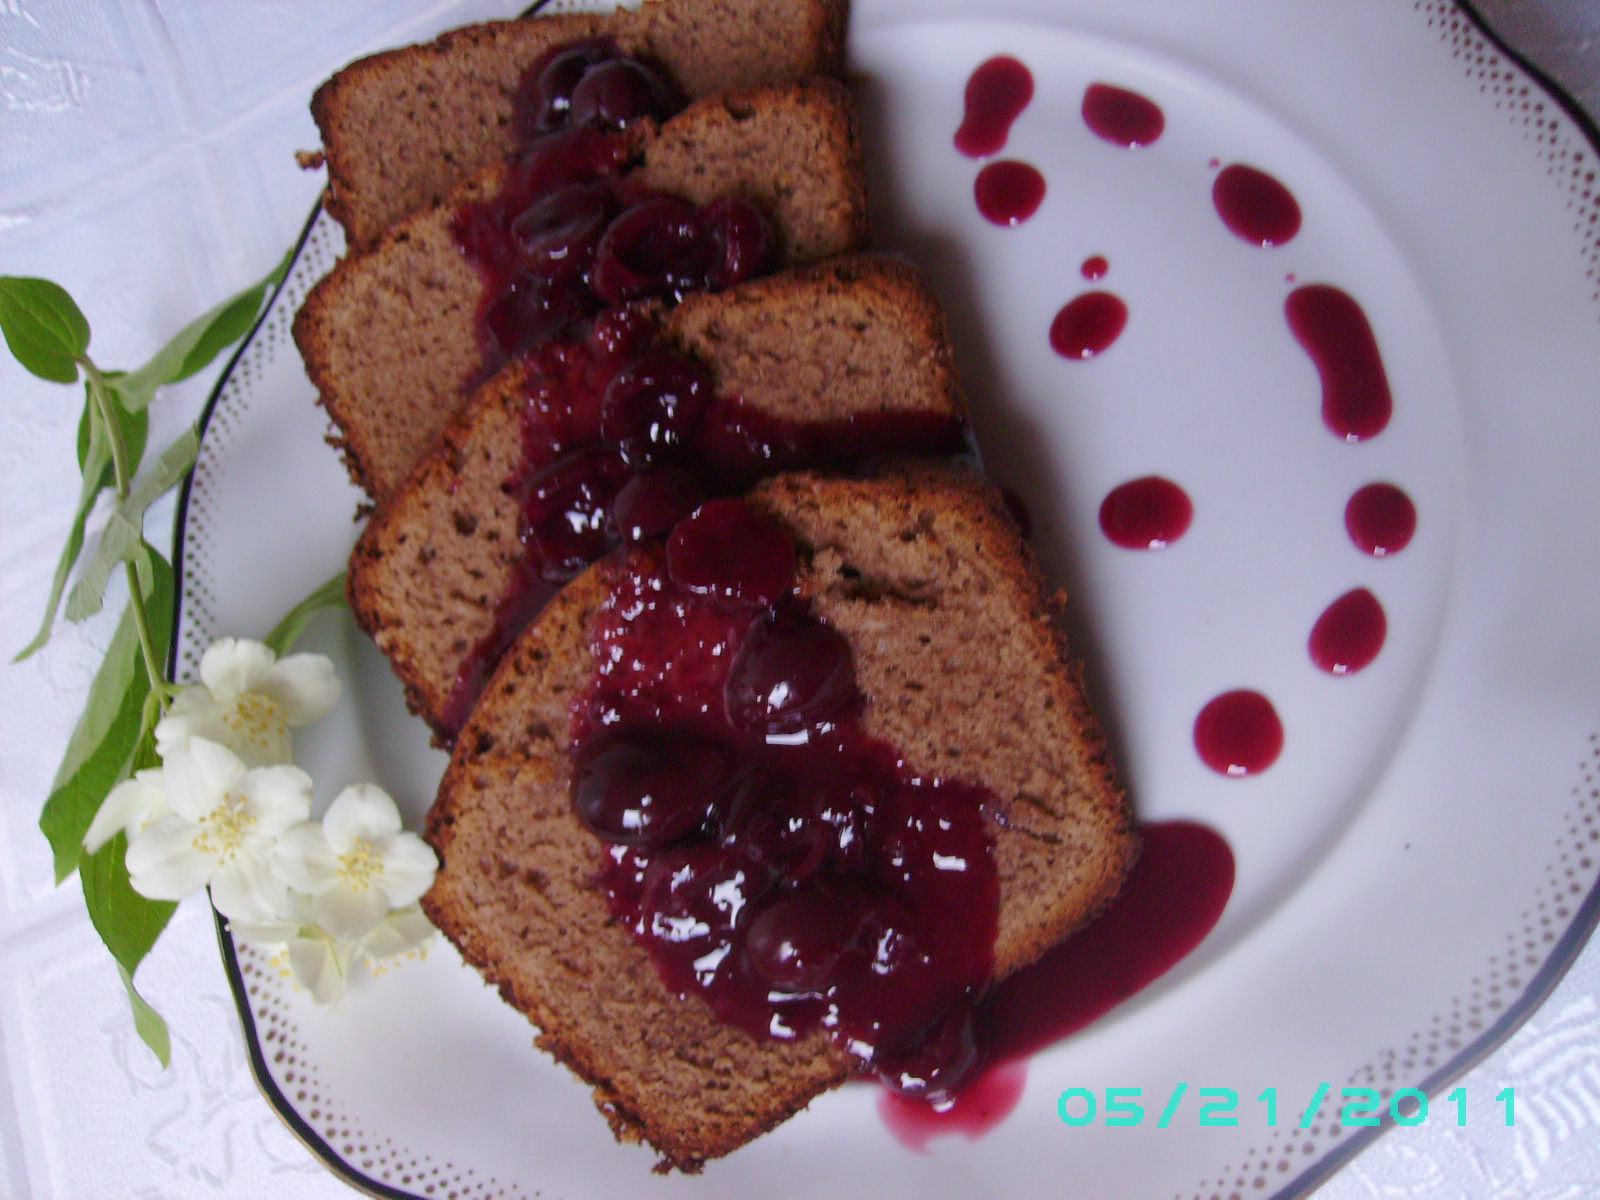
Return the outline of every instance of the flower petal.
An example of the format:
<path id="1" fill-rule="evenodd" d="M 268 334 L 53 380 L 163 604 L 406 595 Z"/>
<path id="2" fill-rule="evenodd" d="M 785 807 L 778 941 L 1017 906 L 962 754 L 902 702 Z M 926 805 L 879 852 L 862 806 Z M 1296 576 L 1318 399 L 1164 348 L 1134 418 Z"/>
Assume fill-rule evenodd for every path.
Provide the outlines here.
<path id="1" fill-rule="evenodd" d="M 162 786 L 163 774 L 161 770 L 145 770 L 119 784 L 107 795 L 84 838 L 85 849 L 93 855 L 119 831 L 126 830 L 132 834 L 171 810 Z"/>
<path id="2" fill-rule="evenodd" d="M 313 911 L 318 925 L 335 939 L 355 941 L 371 933 L 389 912 L 388 899 L 381 889 L 369 887 L 358 890 L 341 883 L 314 896 Z"/>
<path id="3" fill-rule="evenodd" d="M 333 887 L 339 880 L 339 857 L 329 845 L 322 828 L 317 822 L 308 822 L 285 831 L 272 850 L 272 865 L 275 874 L 296 892 L 314 895 Z"/>
<path id="4" fill-rule="evenodd" d="M 216 865 L 215 859 L 195 849 L 197 826 L 175 814 L 169 814 L 131 837 L 125 859 L 133 889 L 151 900 L 179 900 L 200 889 L 209 881 Z"/>
<path id="5" fill-rule="evenodd" d="M 197 823 L 218 807 L 229 793 L 239 791 L 245 776 L 245 765 L 231 750 L 207 739 L 195 737 L 185 749 L 173 754 L 164 765 L 165 792 L 173 813 Z"/>
<path id="6" fill-rule="evenodd" d="M 214 873 L 211 882 L 211 896 L 214 907 L 225 917 L 249 923 L 273 921 L 282 915 L 287 899 L 287 888 L 274 874 L 263 856 L 236 852 L 231 859 Z"/>
<path id="7" fill-rule="evenodd" d="M 250 813 L 257 821 L 253 836 L 275 839 L 283 832 L 309 818 L 312 801 L 312 780 L 306 772 L 292 765 L 276 765 L 250 770 L 244 777 L 241 788 Z"/>
<path id="8" fill-rule="evenodd" d="M 186 749 L 190 740 L 197 735 L 216 741 L 223 733 L 219 707 L 209 691 L 202 686 L 192 686 L 180 692 L 154 730 L 158 754 L 164 760 L 176 751 Z"/>
<path id="9" fill-rule="evenodd" d="M 262 643 L 246 639 L 222 638 L 213 643 L 203 655 L 200 666 L 201 680 L 217 701 L 226 704 L 246 692 L 254 690 L 276 661 L 276 654 Z"/>
<path id="10" fill-rule="evenodd" d="M 301 924 L 292 920 L 259 922 L 229 921 L 229 931 L 236 941 L 247 942 L 260 945 L 283 945 L 299 935 Z"/>
<path id="11" fill-rule="evenodd" d="M 438 859 L 433 849 L 415 834 L 401 833 L 393 839 L 382 855 L 383 867 L 380 886 L 387 896 L 392 907 L 403 908 L 414 903 L 432 886 L 438 867 Z"/>
<path id="12" fill-rule="evenodd" d="M 380 847 L 401 830 L 402 822 L 395 802 L 382 788 L 369 782 L 346 787 L 335 799 L 322 820 L 330 844 L 341 854 L 349 854 L 358 838 Z"/>
<path id="13" fill-rule="evenodd" d="M 255 689 L 279 704 L 291 726 L 302 726 L 320 719 L 335 707 L 342 688 L 329 657 L 319 654 L 301 653 L 282 658 L 268 670 Z"/>
<path id="14" fill-rule="evenodd" d="M 426 944 L 438 932 L 418 907 L 413 906 L 391 913 L 361 944 L 362 953 L 370 960 L 379 961 L 395 957 L 417 949 Z"/>
<path id="15" fill-rule="evenodd" d="M 324 938 L 297 938 L 289 942 L 287 949 L 290 969 L 296 982 L 309 991 L 315 1003 L 324 1006 L 334 1003 L 343 996 L 345 989 L 345 966 L 335 948 Z"/>

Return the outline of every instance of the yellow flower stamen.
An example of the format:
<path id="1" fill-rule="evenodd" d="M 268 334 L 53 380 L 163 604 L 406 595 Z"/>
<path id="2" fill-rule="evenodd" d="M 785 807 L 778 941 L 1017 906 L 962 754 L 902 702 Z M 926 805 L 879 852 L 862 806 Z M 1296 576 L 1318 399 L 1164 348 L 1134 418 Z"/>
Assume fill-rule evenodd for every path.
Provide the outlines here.
<path id="1" fill-rule="evenodd" d="M 225 795 L 218 806 L 200 820 L 192 845 L 198 852 L 214 857 L 224 864 L 228 863 L 243 844 L 258 820 L 254 814 L 248 811 L 246 797 L 240 793 L 230 792 Z"/>
<path id="2" fill-rule="evenodd" d="M 339 873 L 341 880 L 353 890 L 367 890 L 383 872 L 383 864 L 380 856 L 366 839 L 356 838 L 351 850 L 339 858 Z"/>
<path id="3" fill-rule="evenodd" d="M 224 710 L 221 716 L 222 723 L 235 734 L 260 746 L 270 746 L 285 736 L 288 728 L 287 712 L 277 701 L 261 693 L 248 692 L 240 696 L 233 706 Z"/>

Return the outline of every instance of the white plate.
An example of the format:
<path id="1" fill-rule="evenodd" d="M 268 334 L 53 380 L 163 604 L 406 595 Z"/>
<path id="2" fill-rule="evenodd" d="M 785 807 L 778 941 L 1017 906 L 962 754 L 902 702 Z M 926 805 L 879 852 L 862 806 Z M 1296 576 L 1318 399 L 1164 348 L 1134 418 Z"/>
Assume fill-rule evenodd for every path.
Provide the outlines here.
<path id="1" fill-rule="evenodd" d="M 531 1029 L 445 947 L 319 1012 L 253 951 L 224 942 L 258 1078 L 287 1122 L 336 1170 L 360 1187 L 391 1196 L 668 1196 L 1261 1195 L 1305 1192 L 1375 1133 L 1339 1119 L 1340 1088 L 1423 1088 L 1435 1097 L 1428 1120 L 1456 1120 L 1446 1086 L 1522 1021 L 1574 957 L 1596 918 L 1600 740 L 1600 299 L 1600 215 L 1592 134 L 1446 0 L 1384 5 L 1318 0 L 1004 0 L 857 0 L 850 40 L 873 167 L 880 244 L 904 249 L 931 271 L 947 305 L 989 470 L 1028 497 L 1046 570 L 1072 593 L 1076 623 L 1141 817 L 1200 819 L 1228 837 L 1239 871 L 1229 910 L 1203 946 L 1168 977 L 1084 1033 L 1034 1058 L 1017 1110 L 983 1139 L 944 1138 L 918 1155 L 885 1132 L 871 1088 L 850 1086 L 695 1179 L 654 1177 L 646 1149 L 615 1146 L 580 1085 L 531 1046 Z M 259 628 L 343 564 L 357 507 L 287 333 L 294 307 L 340 251 L 338 230 L 316 218 L 285 289 L 218 391 L 183 525 L 183 657 L 189 668 L 211 636 Z M 384 665 L 359 634 L 320 629 L 352 685 L 341 709 L 301 749 L 325 786 L 377 777 L 418 824 L 442 765 Z M 1347 445 L 1321 425 L 1317 375 L 1282 317 L 1290 280 L 1334 284 L 1358 299 L 1377 334 L 1396 404 L 1381 436 Z M 971 198 L 978 165 L 952 148 L 968 74 L 1002 52 L 1028 64 L 1037 88 L 1004 149 L 1047 177 L 1044 206 L 1014 230 L 983 221 Z M 1190 731 L 1201 704 L 1234 686 L 1269 694 L 1288 731 L 1282 757 L 1262 775 L 1229 780 L 1199 762 Z M 1123 552 L 1098 532 L 1099 500 L 1118 482 L 1151 473 L 1179 480 L 1196 504 L 1193 528 L 1164 552 Z M 1287 245 L 1261 250 L 1226 232 L 1211 205 L 1212 160 L 1264 168 L 1294 191 L 1305 223 Z M 1335 679 L 1310 664 L 1305 639 L 1323 606 L 1357 585 L 1377 593 L 1389 617 L 1388 642 L 1366 671 Z M 1055 356 L 1045 335 L 1056 309 L 1088 285 L 1077 268 L 1098 253 L 1131 318 L 1116 344 L 1085 363 Z M 1419 508 L 1417 537 L 1400 555 L 1376 560 L 1354 550 L 1341 525 L 1346 497 L 1373 479 L 1399 483 Z M 1156 144 L 1131 152 L 1095 138 L 1078 112 L 1085 86 L 1098 80 L 1134 89 L 1161 105 L 1167 126 Z M 1146 1118 L 1135 1127 L 1067 1126 L 1056 1106 L 1066 1089 L 1141 1088 Z M 1198 1089 L 1235 1088 L 1238 1125 L 1200 1126 Z M 1504 1121 L 1503 1102 L 1469 1095 L 1467 1122 Z M 1299 1115 L 1323 1082 L 1332 1094 L 1304 1130 Z M 1187 1094 L 1164 1129 L 1157 1114 L 1180 1082 Z M 1276 1127 L 1259 1095 L 1276 1088 Z"/>

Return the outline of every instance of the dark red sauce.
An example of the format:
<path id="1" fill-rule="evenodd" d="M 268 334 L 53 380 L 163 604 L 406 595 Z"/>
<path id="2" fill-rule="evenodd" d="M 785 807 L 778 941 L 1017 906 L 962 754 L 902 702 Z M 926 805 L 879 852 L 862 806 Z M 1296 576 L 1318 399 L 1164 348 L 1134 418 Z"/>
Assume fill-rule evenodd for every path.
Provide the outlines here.
<path id="1" fill-rule="evenodd" d="M 1236 690 L 1219 695 L 1204 706 L 1194 722 L 1194 743 L 1203 762 L 1219 773 L 1231 776 L 1246 776 L 1264 771 L 1276 761 L 1283 747 L 1284 735 L 1282 724 L 1270 700 L 1257 691 Z"/>
<path id="2" fill-rule="evenodd" d="M 1105 277 L 1109 270 L 1109 261 L 1103 256 L 1096 255 L 1085 259 L 1080 268 L 1080 273 L 1086 280 L 1097 281 Z"/>
<path id="3" fill-rule="evenodd" d="M 926 1102 L 889 1094 L 880 1099 L 880 1112 L 896 1138 L 918 1150 L 940 1134 L 960 1132 L 975 1138 L 1000 1122 L 1017 1102 L 1025 1080 L 1020 1060 L 1082 1029 L 1165 974 L 1198 946 L 1222 915 L 1232 891 L 1236 864 L 1227 842 L 1214 830 L 1191 821 L 1172 821 L 1144 826 L 1142 853 L 1115 900 L 1094 922 L 1047 953 L 1042 959 L 995 985 L 978 1008 L 977 1039 L 988 1068 L 957 1096 L 947 1112 Z"/>
<path id="4" fill-rule="evenodd" d="M 702 207 L 644 188 L 621 177 L 637 156 L 634 125 L 666 119 L 681 107 L 683 99 L 665 72 L 652 62 L 620 56 L 612 42 L 597 38 L 556 47 L 525 72 L 514 101 L 513 123 L 523 141 L 494 197 L 466 206 L 454 217 L 453 232 L 460 250 L 478 267 L 484 286 L 475 324 L 484 366 L 471 382 L 488 376 L 509 358 L 527 355 L 555 337 L 582 338 L 588 322 L 603 308 L 646 298 L 676 299 L 688 290 L 724 288 L 769 268 L 777 246 L 764 216 L 744 200 L 727 198 Z"/>
<path id="5" fill-rule="evenodd" d="M 1159 138 L 1164 128 L 1164 114 L 1158 105 L 1139 93 L 1102 83 L 1093 83 L 1086 89 L 1082 104 L 1082 116 L 1091 131 L 1106 141 L 1127 148 L 1147 146 Z"/>
<path id="6" fill-rule="evenodd" d="M 1348 441 L 1360 441 L 1380 434 L 1391 419 L 1393 405 L 1386 374 L 1373 331 L 1360 305 L 1341 289 L 1325 284 L 1306 284 L 1292 291 L 1284 304 L 1289 328 L 1316 365 L 1322 385 L 1322 418 L 1332 433 Z"/>
<path id="7" fill-rule="evenodd" d="M 1050 329 L 1050 343 L 1055 352 L 1069 359 L 1089 359 L 1106 350 L 1119 336 L 1126 324 L 1128 313 L 1125 303 L 1115 295 L 1104 291 L 1092 291 L 1080 294 L 1065 305 L 1055 316 Z"/>
<path id="8" fill-rule="evenodd" d="M 979 787 L 914 774 L 893 748 L 864 734 L 849 645 L 792 593 L 796 553 L 785 528 L 736 499 L 711 501 L 678 525 L 664 547 L 648 543 L 612 568 L 610 593 L 594 620 L 592 650 L 600 668 L 571 713 L 574 796 L 580 818 L 606 842 L 600 874 L 616 913 L 650 951 L 669 989 L 700 994 L 723 1019 L 760 1038 L 796 1039 L 822 1026 L 895 1088 L 935 1098 L 953 1090 L 976 1063 L 971 1010 L 990 973 L 999 891 L 983 811 L 994 799 Z"/>
<path id="9" fill-rule="evenodd" d="M 646 305 L 604 310 L 584 340 L 556 339 L 533 351 L 524 413 L 522 466 L 504 489 L 519 498 L 521 553 L 489 634 L 471 650 L 459 672 L 441 722 L 447 738 L 458 732 L 502 657 L 563 584 L 621 543 L 662 536 L 709 496 L 741 492 L 761 477 L 797 467 L 846 472 L 889 454 L 938 457 L 965 449 L 965 424 L 957 418 L 914 411 L 864 413 L 832 421 L 794 422 L 763 412 L 736 398 L 714 395 L 709 375 L 699 363 L 653 347 L 655 324 Z"/>
<path id="10" fill-rule="evenodd" d="M 1003 160 L 988 164 L 979 171 L 974 184 L 975 201 L 979 212 L 992 223 L 1004 226 L 1016 226 L 1031 217 L 1038 209 L 1046 193 L 1045 179 L 1037 169 L 1027 163 L 1011 160 Z"/>
<path id="11" fill-rule="evenodd" d="M 1213 200 L 1217 211 L 1226 227 L 1243 240 L 1265 248 L 1282 245 L 1295 237 L 1301 226 L 1301 211 L 1293 195 L 1284 185 L 1267 173 L 1243 164 L 1231 164 L 1221 170 L 1213 184 Z"/>
<path id="12" fill-rule="evenodd" d="M 954 144 L 959 152 L 970 157 L 983 158 L 999 153 L 1006 143 L 1012 123 L 1032 99 L 1034 87 L 1031 74 L 1024 64 L 1010 56 L 999 56 L 988 60 L 975 69 L 966 86 L 964 119 L 954 137 Z"/>
<path id="13" fill-rule="evenodd" d="M 1366 588 L 1357 588 L 1338 598 L 1319 617 L 1310 635 L 1308 646 L 1311 659 L 1321 669 L 1333 675 L 1347 675 L 1361 670 L 1376 658 L 1384 643 L 1387 631 L 1386 615 L 1378 599 Z"/>
<path id="14" fill-rule="evenodd" d="M 1027 1067 L 1024 1061 L 1013 1061 L 991 1066 L 965 1084 L 949 1101 L 936 1104 L 886 1088 L 879 1097 L 877 1111 L 894 1138 L 916 1151 L 924 1151 L 930 1141 L 939 1136 L 960 1133 L 973 1141 L 998 1125 L 1013 1111 L 1020 1100 L 1026 1085 Z"/>
<path id="15" fill-rule="evenodd" d="M 1346 529 L 1354 544 L 1364 552 L 1375 557 L 1382 557 L 1398 553 L 1408 545 L 1415 533 L 1417 518 L 1415 506 L 1407 494 L 1396 485 L 1377 481 L 1359 488 L 1348 501 L 1345 512 Z"/>
<path id="16" fill-rule="evenodd" d="M 1192 519 L 1194 507 L 1186 492 L 1178 485 L 1162 477 L 1150 476 L 1122 483 L 1107 494 L 1099 509 L 1099 521 L 1103 532 L 1115 544 L 1126 549 L 1153 550 L 1164 548 L 1186 533 Z"/>

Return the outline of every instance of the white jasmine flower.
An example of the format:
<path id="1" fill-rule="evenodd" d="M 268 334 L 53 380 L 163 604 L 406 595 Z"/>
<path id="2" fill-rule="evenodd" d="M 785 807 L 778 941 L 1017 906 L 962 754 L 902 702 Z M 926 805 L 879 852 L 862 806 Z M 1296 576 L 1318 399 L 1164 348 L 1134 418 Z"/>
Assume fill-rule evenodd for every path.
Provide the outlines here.
<path id="1" fill-rule="evenodd" d="M 170 811 L 164 788 L 162 769 L 146 769 L 114 787 L 104 800 L 84 838 L 85 849 L 92 855 L 120 831 L 126 831 L 130 839 L 139 831 Z"/>
<path id="2" fill-rule="evenodd" d="M 289 762 L 293 754 L 289 728 L 306 725 L 327 714 L 337 701 L 341 690 L 330 659 L 320 654 L 294 654 L 279 660 L 273 651 L 260 642 L 230 638 L 217 640 L 207 649 L 200 663 L 201 683 L 182 690 L 155 730 L 158 751 L 164 760 L 196 736 L 226 746 L 253 768 Z"/>
<path id="3" fill-rule="evenodd" d="M 402 831 L 399 812 L 390 796 L 376 785 L 360 784 L 345 789 L 332 803 L 321 824 L 311 823 L 292 830 L 277 844 L 272 865 L 283 883 L 311 896 L 314 922 L 334 940 L 354 942 L 371 935 L 393 910 L 411 907 L 431 885 L 438 865 L 433 851 L 418 836 Z"/>
<path id="4" fill-rule="evenodd" d="M 209 884 L 214 905 L 224 916 L 245 922 L 274 921 L 284 912 L 289 898 L 283 882 L 271 871 L 270 855 L 281 834 L 308 819 L 312 800 L 310 776 L 292 765 L 251 768 L 229 748 L 197 736 L 166 760 L 163 773 L 164 792 L 171 811 L 133 835 L 125 858 L 133 888 L 151 899 L 177 900 Z"/>
<path id="5" fill-rule="evenodd" d="M 388 914 L 367 937 L 354 941 L 336 939 L 308 919 L 310 897 L 291 892 L 289 908 L 293 916 L 276 923 L 230 922 L 230 930 L 237 939 L 275 947 L 272 961 L 282 969 L 320 1005 L 329 1006 L 342 998 L 354 964 L 364 961 L 374 975 L 387 971 L 400 957 L 422 949 L 437 932 L 416 904 Z"/>

